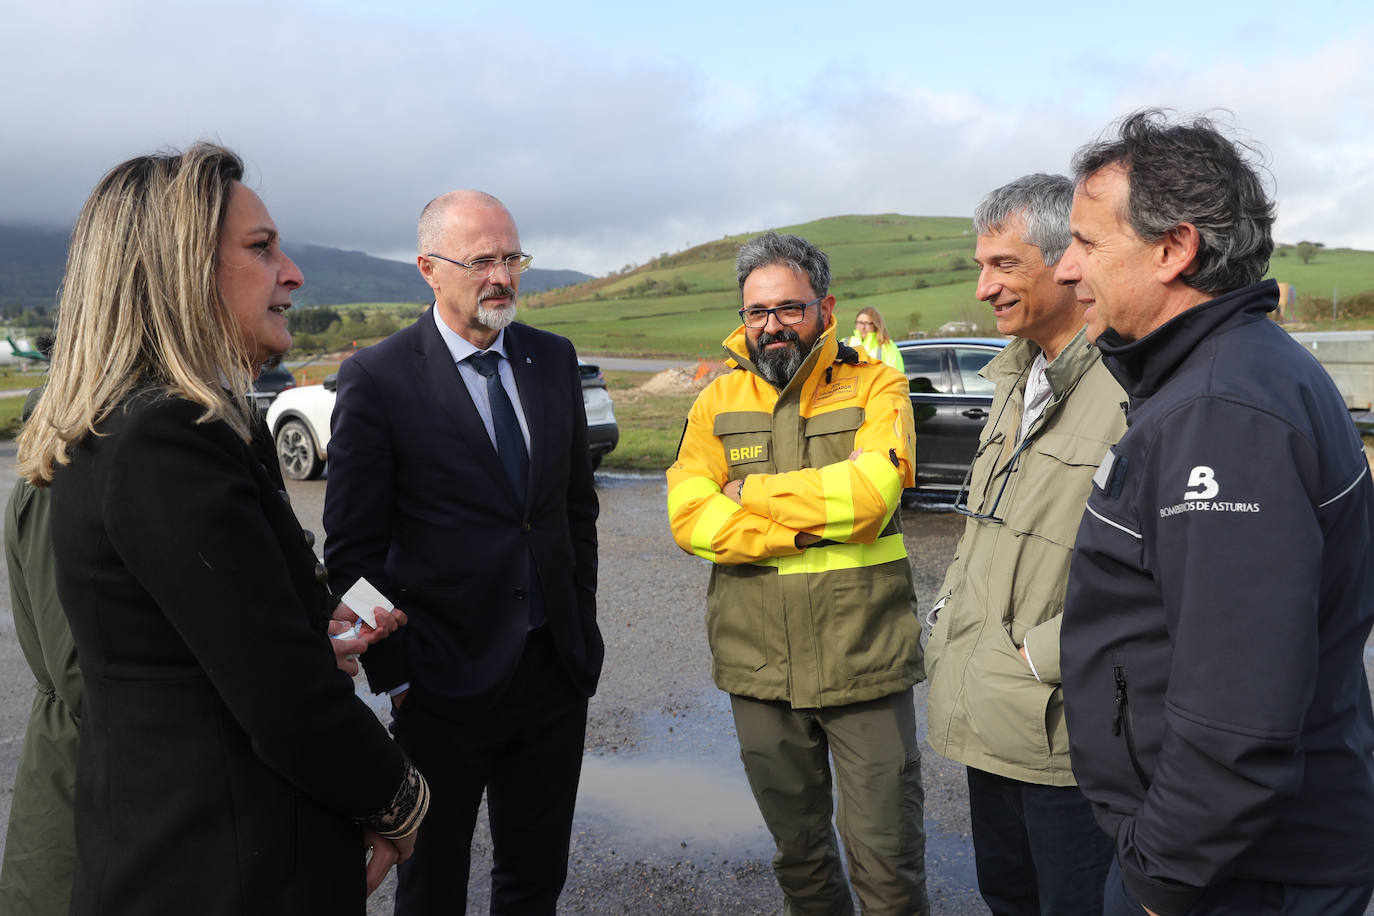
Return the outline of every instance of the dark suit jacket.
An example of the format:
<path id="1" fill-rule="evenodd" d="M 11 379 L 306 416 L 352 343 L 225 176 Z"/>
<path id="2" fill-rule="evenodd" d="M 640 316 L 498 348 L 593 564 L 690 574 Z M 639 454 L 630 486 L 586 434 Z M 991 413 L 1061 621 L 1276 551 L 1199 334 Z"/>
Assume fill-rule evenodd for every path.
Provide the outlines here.
<path id="1" fill-rule="evenodd" d="M 52 526 L 59 595 L 69 618 L 85 680 L 76 807 L 78 861 L 72 913 L 248 913 L 365 912 L 361 834 L 350 818 L 373 815 L 390 804 L 405 771 L 405 758 L 337 667 L 323 631 L 331 602 L 315 576 L 316 559 L 271 473 L 224 422 L 198 424 L 200 406 L 144 389 L 125 402 L 73 451 L 71 464 L 58 470 L 52 488 Z"/>
<path id="2" fill-rule="evenodd" d="M 523 506 L 516 500 L 496 451 L 429 311 L 412 325 L 341 364 L 332 423 L 325 510 L 326 558 L 334 591 L 341 593 L 363 575 L 409 615 L 409 624 L 362 656 L 371 686 L 378 692 L 410 682 L 407 699 L 456 716 L 485 708 L 509 683 L 525 646 L 531 585 L 537 575 L 551 633 L 563 666 L 581 693 L 593 694 L 604 652 L 595 617 L 597 500 L 586 440 L 586 423 L 575 353 L 568 340 L 518 323 L 505 329 L 505 342 L 530 434 L 530 478 Z"/>

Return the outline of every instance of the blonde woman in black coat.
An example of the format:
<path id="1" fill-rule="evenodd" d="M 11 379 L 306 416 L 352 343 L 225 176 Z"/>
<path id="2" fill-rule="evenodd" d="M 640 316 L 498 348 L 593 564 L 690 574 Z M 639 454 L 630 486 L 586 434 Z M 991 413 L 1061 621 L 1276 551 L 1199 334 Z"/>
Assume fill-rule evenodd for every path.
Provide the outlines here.
<path id="1" fill-rule="evenodd" d="M 51 486 L 53 536 L 59 594 L 70 621 L 86 686 L 76 797 L 77 862 L 71 913 L 363 914 L 366 897 L 393 861 L 407 857 L 428 802 L 428 785 L 353 691 L 325 636 L 334 603 L 315 575 L 316 560 L 274 477 L 253 448 L 254 407 L 242 396 L 261 363 L 291 346 L 285 312 L 302 276 L 280 247 L 277 231 L 262 201 L 242 183 L 243 163 L 224 148 L 199 143 L 183 153 L 138 157 L 110 171 L 91 194 L 72 236 L 49 386 L 19 440 L 20 473 L 37 486 Z"/>

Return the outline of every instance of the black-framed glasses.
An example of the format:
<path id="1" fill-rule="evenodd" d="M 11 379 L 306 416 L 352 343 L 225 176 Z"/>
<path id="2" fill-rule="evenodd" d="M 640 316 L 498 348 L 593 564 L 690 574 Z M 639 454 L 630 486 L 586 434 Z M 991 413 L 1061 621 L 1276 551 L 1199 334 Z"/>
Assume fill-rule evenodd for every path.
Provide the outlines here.
<path id="1" fill-rule="evenodd" d="M 767 325 L 770 315 L 775 315 L 781 325 L 788 326 L 799 324 L 804 320 L 806 309 L 823 301 L 827 297 L 823 295 L 809 302 L 785 304 L 774 308 L 749 307 L 738 310 L 745 327 L 752 329 L 762 328 Z"/>
<path id="2" fill-rule="evenodd" d="M 513 277 L 529 268 L 533 255 L 517 253 L 500 258 L 480 258 L 470 262 L 464 262 L 433 253 L 429 253 L 424 256 L 435 258 L 464 268 L 470 277 L 484 279 L 489 278 L 496 270 L 498 265 L 504 265 L 509 275 Z"/>

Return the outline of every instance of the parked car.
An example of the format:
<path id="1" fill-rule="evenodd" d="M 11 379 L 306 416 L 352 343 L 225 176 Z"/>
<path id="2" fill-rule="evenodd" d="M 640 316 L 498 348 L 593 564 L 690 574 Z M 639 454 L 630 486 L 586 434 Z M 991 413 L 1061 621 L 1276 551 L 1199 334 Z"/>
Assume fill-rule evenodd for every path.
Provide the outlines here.
<path id="1" fill-rule="evenodd" d="M 588 441 L 593 469 L 598 468 L 604 455 L 612 451 L 618 443 L 618 427 L 614 413 L 613 402 L 607 390 L 603 373 L 598 366 L 585 363 L 578 359 L 584 405 L 588 427 Z"/>
<path id="2" fill-rule="evenodd" d="M 267 412 L 266 422 L 273 435 L 284 476 L 295 480 L 315 479 L 324 471 L 330 434 L 330 423 L 336 396 L 337 376 L 329 374 L 322 384 L 295 388 L 279 395 Z M 588 421 L 589 450 L 593 467 L 599 466 L 602 457 L 618 445 L 618 430 L 611 398 L 599 367 L 579 361 L 583 398 Z"/>
<path id="3" fill-rule="evenodd" d="M 997 338 L 932 338 L 898 342 L 909 384 L 916 431 L 916 487 L 903 495 L 910 497 L 919 492 L 958 493 L 978 446 L 980 432 L 989 414 L 995 386 L 977 374 L 1009 341 Z"/>
<path id="4" fill-rule="evenodd" d="M 259 411 L 265 414 L 278 395 L 286 389 L 294 388 L 296 384 L 294 376 L 291 371 L 284 366 L 280 364 L 269 369 L 264 369 L 254 383 L 252 387 L 252 394 Z"/>
<path id="5" fill-rule="evenodd" d="M 336 395 L 337 375 L 330 374 L 321 384 L 298 387 L 279 395 L 268 410 L 265 420 L 274 438 L 283 473 L 288 478 L 296 480 L 316 479 L 322 473 L 327 457 L 331 418 Z"/>

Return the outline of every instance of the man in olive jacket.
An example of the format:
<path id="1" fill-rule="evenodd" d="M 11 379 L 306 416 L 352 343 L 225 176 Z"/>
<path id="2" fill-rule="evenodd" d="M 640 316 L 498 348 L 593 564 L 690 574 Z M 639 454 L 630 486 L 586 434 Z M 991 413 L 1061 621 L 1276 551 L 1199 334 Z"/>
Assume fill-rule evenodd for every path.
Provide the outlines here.
<path id="1" fill-rule="evenodd" d="M 913 482 L 914 431 L 905 376 L 837 341 L 826 255 L 804 239 L 770 233 L 744 244 L 737 259 L 744 324 L 724 342 L 732 371 L 707 386 L 691 409 L 677 459 L 667 473 L 669 520 L 678 545 L 713 563 L 707 598 L 707 626 L 716 685 L 729 692 L 741 754 L 753 792 L 778 848 L 773 865 L 790 913 L 850 914 L 853 905 L 831 822 L 831 754 L 840 798 L 838 822 L 850 863 L 850 877 L 866 914 L 926 914 L 922 788 L 911 686 L 923 676 L 914 593 L 897 511 L 902 489 Z"/>
<path id="2" fill-rule="evenodd" d="M 1102 888 L 1112 853 L 1111 840 L 1100 831 L 1071 771 L 1059 671 L 1059 628 L 1074 538 L 1097 464 L 1124 431 L 1123 394 L 1084 335 L 1081 309 L 1070 289 L 1054 283 L 1054 266 L 1070 242 L 1069 219 L 1074 187 L 1066 177 L 1039 174 L 1023 177 L 989 194 L 975 210 L 976 258 L 981 267 L 977 295 L 992 306 L 999 331 L 1015 338 L 982 372 L 996 387 L 994 404 L 957 510 L 969 518 L 930 619 L 928 737 L 936 752 L 966 765 L 979 889 L 995 916 L 1100 914 Z"/>

